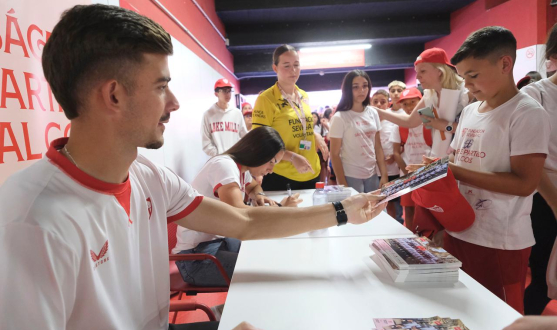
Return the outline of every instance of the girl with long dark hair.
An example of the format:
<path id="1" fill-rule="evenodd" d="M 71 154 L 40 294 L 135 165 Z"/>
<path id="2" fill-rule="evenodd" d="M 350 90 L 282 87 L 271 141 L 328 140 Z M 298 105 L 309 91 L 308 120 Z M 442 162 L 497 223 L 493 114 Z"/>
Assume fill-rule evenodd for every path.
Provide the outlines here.
<path id="1" fill-rule="evenodd" d="M 379 181 L 376 172 L 376 166 L 381 174 L 381 184 L 387 183 L 388 179 L 387 171 L 380 136 L 381 125 L 378 114 L 370 105 L 371 80 L 363 70 L 353 70 L 345 76 L 342 85 L 342 96 L 331 122 L 329 136 L 331 143 L 331 155 L 332 163 L 338 184 L 349 186 L 360 192 L 370 192 L 378 189 Z"/>
<path id="2" fill-rule="evenodd" d="M 244 202 L 248 195 L 254 206 L 272 205 L 295 206 L 299 203 L 298 194 L 283 199 L 280 204 L 267 197 L 260 186 L 252 177 L 263 176 L 273 172 L 274 165 L 281 161 L 285 151 L 285 146 L 278 132 L 270 127 L 260 127 L 252 130 L 234 145 L 222 154 L 211 158 L 202 168 L 192 183 L 192 187 L 205 196 L 209 198 L 217 199 L 233 206 L 240 208 L 249 207 Z M 230 277 L 232 274 L 240 245 L 238 240 L 192 230 L 179 226 L 177 233 L 177 243 L 172 253 L 208 253 L 212 251 L 222 264 Z M 194 262 L 182 262 L 177 264 L 186 282 L 201 286 L 223 285 L 224 281 L 212 263 Z"/>

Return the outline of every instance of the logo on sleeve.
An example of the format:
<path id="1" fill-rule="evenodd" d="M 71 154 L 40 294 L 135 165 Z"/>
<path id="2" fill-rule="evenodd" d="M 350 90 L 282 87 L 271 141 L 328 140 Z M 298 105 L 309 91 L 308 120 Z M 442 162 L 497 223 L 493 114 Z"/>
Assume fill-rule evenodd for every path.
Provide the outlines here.
<path id="1" fill-rule="evenodd" d="M 94 263 L 94 268 L 96 269 L 99 265 L 103 264 L 109 260 L 109 256 L 106 256 L 108 249 L 108 240 L 107 240 L 102 247 L 98 255 L 92 250 L 90 250 L 90 256 Z"/>
<path id="2" fill-rule="evenodd" d="M 148 212 L 149 214 L 149 220 L 151 219 L 152 213 L 152 202 L 150 197 L 146 199 Z"/>

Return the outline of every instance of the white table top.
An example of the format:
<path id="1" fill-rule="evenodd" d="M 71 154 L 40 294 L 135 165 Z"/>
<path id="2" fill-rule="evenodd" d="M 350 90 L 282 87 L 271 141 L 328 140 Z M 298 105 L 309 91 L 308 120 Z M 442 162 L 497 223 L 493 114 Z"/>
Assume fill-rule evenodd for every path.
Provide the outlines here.
<path id="1" fill-rule="evenodd" d="M 231 329 L 244 320 L 264 330 L 283 329 L 331 329 L 369 330 L 375 327 L 372 318 L 413 317 L 430 317 L 435 316 L 459 318 L 472 330 L 499 330 L 521 317 L 518 313 L 462 271 L 460 273 L 460 282 L 456 284 L 395 284 L 390 279 L 371 258 L 373 253 L 368 244 L 376 237 L 350 237 L 249 241 L 243 242 L 228 295 L 219 329 Z"/>
<path id="2" fill-rule="evenodd" d="M 413 236 L 412 232 L 392 218 L 385 212 L 383 212 L 375 218 L 365 224 L 357 225 L 348 224 L 340 227 L 331 227 L 325 230 L 301 234 L 289 237 L 289 238 L 328 237 L 372 236 L 383 235 Z M 300 193 L 300 197 L 304 201 L 297 206 L 301 207 L 312 206 L 313 204 L 312 196 L 314 189 L 308 190 L 295 190 L 291 193 Z M 280 192 L 264 192 L 271 198 L 279 202 L 288 195 L 285 190 Z M 356 194 L 357 192 L 351 188 L 352 194 Z"/>

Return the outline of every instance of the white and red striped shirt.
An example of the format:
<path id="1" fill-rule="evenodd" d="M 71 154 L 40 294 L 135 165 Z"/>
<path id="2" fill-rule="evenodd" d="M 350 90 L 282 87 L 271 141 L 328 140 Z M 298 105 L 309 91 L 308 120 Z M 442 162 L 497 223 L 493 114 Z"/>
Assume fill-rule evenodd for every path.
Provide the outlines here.
<path id="1" fill-rule="evenodd" d="M 44 159 L 11 176 L 0 189 L 0 209 L 2 213 L 0 220 L 0 294 L 3 306 L 0 310 L 0 329 L 168 329 L 169 288 L 167 223 L 184 217 L 197 208 L 203 197 L 171 171 L 156 165 L 139 155 L 130 167 L 128 179 L 122 184 L 107 183 L 91 177 L 79 169 L 58 151 L 68 140 L 60 139 L 53 142 Z"/>

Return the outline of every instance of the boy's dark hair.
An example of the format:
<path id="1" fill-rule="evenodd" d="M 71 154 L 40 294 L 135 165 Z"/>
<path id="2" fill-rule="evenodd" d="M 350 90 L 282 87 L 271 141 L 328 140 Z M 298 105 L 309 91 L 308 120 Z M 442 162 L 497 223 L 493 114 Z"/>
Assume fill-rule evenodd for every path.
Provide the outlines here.
<path id="1" fill-rule="evenodd" d="M 122 83 L 129 93 L 133 91 L 135 68 L 143 62 L 143 53 L 171 55 L 173 51 L 170 35 L 161 26 L 150 19 L 134 12 L 119 7 L 96 4 L 94 5 L 78 5 L 64 12 L 55 27 L 43 50 L 42 63 L 45 76 L 57 101 L 62 107 L 68 119 L 73 119 L 79 116 L 79 110 L 83 105 L 83 97 L 89 91 L 93 84 L 102 79 L 115 79 Z"/>
<path id="2" fill-rule="evenodd" d="M 546 43 L 545 54 L 545 59 L 548 60 L 550 59 L 552 55 L 557 55 L 557 23 L 553 25 L 553 26 L 548 33 Z"/>
<path id="3" fill-rule="evenodd" d="M 353 105 L 353 101 L 352 84 L 354 79 L 359 76 L 365 78 L 368 84 L 368 95 L 362 103 L 365 109 L 370 103 L 370 95 L 372 86 L 371 81 L 368 75 L 365 71 L 361 70 L 352 70 L 344 77 L 341 88 L 342 95 L 337 107 L 337 111 L 347 111 L 352 109 Z"/>
<path id="4" fill-rule="evenodd" d="M 250 167 L 257 167 L 263 165 L 273 159 L 280 150 L 285 150 L 285 145 L 279 133 L 274 128 L 267 126 L 262 126 L 251 130 L 235 144 L 229 149 L 223 153 L 230 156 L 237 164 Z"/>
<path id="5" fill-rule="evenodd" d="M 278 65 L 279 64 L 280 56 L 281 55 L 285 53 L 290 51 L 294 51 L 295 53 L 296 49 L 294 47 L 286 44 L 284 44 L 276 48 L 273 54 L 273 63 L 274 65 Z"/>
<path id="6" fill-rule="evenodd" d="M 516 59 L 516 55 L 517 43 L 515 38 L 511 31 L 503 27 L 497 26 L 488 26 L 474 32 L 465 40 L 451 60 L 452 65 L 456 65 L 465 59 L 469 58 L 484 59 L 489 58 L 489 60 L 494 61 L 498 60 L 502 56 L 507 55 L 512 57 L 513 61 L 513 66 Z"/>

